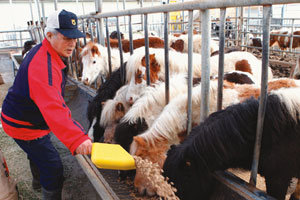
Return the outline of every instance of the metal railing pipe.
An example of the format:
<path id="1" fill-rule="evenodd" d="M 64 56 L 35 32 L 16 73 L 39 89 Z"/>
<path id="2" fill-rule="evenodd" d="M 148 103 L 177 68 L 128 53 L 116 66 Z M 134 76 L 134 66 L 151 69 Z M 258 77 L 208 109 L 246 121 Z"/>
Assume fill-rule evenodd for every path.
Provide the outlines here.
<path id="1" fill-rule="evenodd" d="M 107 48 L 108 58 L 109 72 L 109 76 L 110 76 L 112 72 L 111 57 L 110 41 L 109 32 L 108 24 L 108 20 L 106 17 L 106 34 Z"/>
<path id="2" fill-rule="evenodd" d="M 150 73 L 149 56 L 149 46 L 148 29 L 148 16 L 146 13 L 144 16 L 144 26 L 145 46 L 145 50 L 146 66 L 146 71 L 147 81 L 147 85 L 150 85 L 151 81 L 150 83 Z"/>
<path id="3" fill-rule="evenodd" d="M 169 29 L 168 31 L 169 24 L 168 26 L 169 17 L 169 13 L 164 13 L 164 40 L 165 58 L 165 100 L 166 104 L 168 104 L 170 99 L 169 98 L 169 51 L 168 41 L 168 37 Z"/>
<path id="4" fill-rule="evenodd" d="M 260 152 L 262 135 L 266 106 L 267 98 L 267 89 L 268 85 L 267 84 L 268 78 L 269 56 L 270 27 L 272 6 L 270 5 L 264 5 L 263 8 L 263 40 L 262 61 L 262 65 L 261 86 L 261 92 L 259 106 L 257 122 L 256 136 L 252 166 L 251 171 L 250 184 L 256 186 L 256 182 Z"/>
<path id="5" fill-rule="evenodd" d="M 112 17 L 128 15 L 132 15 L 147 14 L 165 12 L 170 12 L 177 11 L 201 9 L 201 10 L 219 8 L 234 7 L 249 6 L 253 6 L 273 4 L 299 3 L 299 0 L 238 0 L 240 1 L 232 0 L 213 0 L 215 1 L 207 0 L 203 0 L 199 1 L 193 1 L 181 3 L 161 5 L 159 6 L 147 7 L 117 11 L 105 13 L 97 14 L 96 17 L 103 18 L 108 17 Z M 94 16 L 95 15 L 82 15 L 83 18 Z"/>
<path id="6" fill-rule="evenodd" d="M 219 61 L 218 80 L 218 89 L 217 106 L 217 110 L 221 110 L 222 108 L 223 90 L 224 69 L 224 56 L 225 38 L 225 30 L 224 32 L 225 26 L 226 10 L 227 9 L 224 8 L 220 9 L 220 23 L 219 42 Z"/>
<path id="7" fill-rule="evenodd" d="M 190 10 L 188 13 L 189 16 L 188 21 L 188 63 L 188 84 L 187 82 L 188 88 L 188 99 L 187 104 L 188 105 L 187 112 L 187 133 L 188 135 L 191 131 L 192 127 L 192 100 L 193 74 L 193 10 Z"/>
<path id="8" fill-rule="evenodd" d="M 200 117 L 200 122 L 204 121 L 208 115 L 209 111 L 209 99 L 210 91 L 209 93 L 210 81 L 210 44 L 211 26 L 210 11 L 211 10 L 207 9 L 205 10 L 201 10 L 202 20 L 201 26 L 202 32 L 202 38 L 201 53 L 202 57 L 201 62 L 201 105 L 200 110 L 201 108 Z"/>
<path id="9" fill-rule="evenodd" d="M 130 54 L 131 56 L 133 53 L 133 43 L 132 28 L 132 16 L 131 15 L 127 16 L 129 17 L 129 40 Z"/>
<path id="10" fill-rule="evenodd" d="M 118 42 L 120 57 L 120 64 L 121 80 L 123 84 L 125 84 L 126 78 L 126 74 L 125 74 L 126 72 L 123 67 L 123 50 L 122 46 L 121 37 L 119 23 L 119 17 L 116 17 L 117 29 Z"/>

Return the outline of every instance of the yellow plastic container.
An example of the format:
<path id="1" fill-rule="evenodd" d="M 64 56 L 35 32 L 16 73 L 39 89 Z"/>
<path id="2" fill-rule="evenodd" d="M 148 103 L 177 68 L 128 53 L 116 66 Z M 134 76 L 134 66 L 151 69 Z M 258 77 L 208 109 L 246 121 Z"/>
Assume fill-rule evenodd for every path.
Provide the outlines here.
<path id="1" fill-rule="evenodd" d="M 93 143 L 91 155 L 91 159 L 93 163 L 94 163 L 96 167 L 105 169 L 124 170 L 128 170 L 135 169 L 135 162 L 133 158 L 124 148 L 117 144 L 97 143 Z"/>

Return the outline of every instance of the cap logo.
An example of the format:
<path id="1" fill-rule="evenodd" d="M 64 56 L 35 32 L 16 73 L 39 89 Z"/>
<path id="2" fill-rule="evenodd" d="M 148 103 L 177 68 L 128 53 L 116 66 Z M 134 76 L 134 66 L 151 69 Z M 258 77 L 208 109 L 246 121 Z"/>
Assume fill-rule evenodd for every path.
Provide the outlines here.
<path id="1" fill-rule="evenodd" d="M 72 19 L 71 22 L 73 25 L 76 25 L 76 20 L 74 19 Z"/>

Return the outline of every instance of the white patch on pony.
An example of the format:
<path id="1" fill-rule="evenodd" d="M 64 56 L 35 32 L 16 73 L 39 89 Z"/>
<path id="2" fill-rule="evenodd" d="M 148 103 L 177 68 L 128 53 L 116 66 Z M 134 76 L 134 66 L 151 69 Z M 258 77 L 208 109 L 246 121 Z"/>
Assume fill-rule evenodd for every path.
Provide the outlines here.
<path id="1" fill-rule="evenodd" d="M 90 137 L 93 142 L 94 140 L 93 134 L 94 132 L 94 128 L 93 128 L 96 123 L 97 122 L 96 117 L 95 117 L 92 122 L 90 129 L 88 131 L 88 136 Z"/>
<path id="2" fill-rule="evenodd" d="M 281 101 L 282 102 L 284 103 L 293 119 L 297 122 L 300 118 L 300 114 L 299 116 L 300 110 L 300 95 L 298 95 L 300 92 L 300 88 L 296 87 L 297 88 L 282 88 L 278 90 L 272 91 L 271 90 L 270 94 L 274 94 L 278 96 Z"/>

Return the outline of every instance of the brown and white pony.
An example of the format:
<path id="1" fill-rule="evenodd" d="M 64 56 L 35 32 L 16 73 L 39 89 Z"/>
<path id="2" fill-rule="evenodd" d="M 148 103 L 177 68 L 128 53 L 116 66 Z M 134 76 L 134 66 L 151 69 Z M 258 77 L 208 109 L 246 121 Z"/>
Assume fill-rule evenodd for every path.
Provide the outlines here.
<path id="1" fill-rule="evenodd" d="M 189 52 L 188 51 L 188 35 L 186 34 L 182 35 L 181 35 L 178 37 L 171 36 L 169 40 L 169 46 L 177 51 L 185 53 Z M 193 36 L 193 52 L 201 54 L 201 45 L 202 39 L 201 35 L 196 34 L 194 35 Z M 217 41 L 211 39 L 210 42 L 210 53 L 212 53 L 219 50 L 219 45 Z"/>
<path id="2" fill-rule="evenodd" d="M 95 81 L 99 74 L 104 75 L 102 76 L 107 77 L 109 73 L 109 69 L 108 58 L 107 48 L 97 43 L 91 42 L 89 42 L 83 49 L 81 53 L 82 63 L 83 64 L 82 79 L 81 81 L 85 84 L 90 85 Z M 112 48 L 111 51 L 111 62 L 112 72 L 119 68 L 120 66 L 120 53 L 118 49 Z M 127 62 L 126 61 L 130 55 L 129 53 L 123 53 L 124 62 Z"/>
<path id="3" fill-rule="evenodd" d="M 277 44 L 281 50 L 285 50 L 290 47 L 291 39 L 291 35 L 290 31 L 284 30 L 274 30 L 276 31 L 271 31 L 271 34 L 279 34 L 288 35 L 286 36 L 270 35 L 270 46 Z M 300 37 L 293 37 L 292 48 L 294 49 L 300 47 Z M 300 30 L 298 30 L 293 32 L 293 35 L 298 36 L 300 36 Z"/>
<path id="4" fill-rule="evenodd" d="M 107 143 L 114 143 L 113 136 L 115 135 L 113 134 L 116 126 L 119 121 L 125 114 L 128 110 L 130 106 L 126 101 L 125 99 L 127 90 L 128 90 L 129 85 L 124 85 L 117 91 L 115 96 L 113 99 L 109 99 L 102 104 L 102 110 L 100 118 L 100 127 L 102 127 L 105 129 L 104 134 L 104 142 Z"/>
<path id="5" fill-rule="evenodd" d="M 139 48 L 128 60 L 127 80 L 129 80 L 130 88 L 127 95 L 126 100 L 133 104 L 136 99 L 136 95 L 138 97 L 143 88 L 146 86 L 146 72 L 145 53 L 143 48 Z M 226 54 L 225 53 L 224 72 L 236 70 L 240 71 L 247 72 L 253 75 L 256 84 L 260 84 L 261 68 L 261 60 L 257 59 L 254 55 L 248 52 L 237 51 Z M 150 55 L 149 54 L 150 74 L 150 82 L 154 83 L 159 80 L 164 80 L 165 76 L 164 49 L 149 49 Z M 177 73 L 187 73 L 188 69 L 188 54 L 184 53 L 180 53 L 175 51 L 169 51 L 169 64 L 170 74 Z M 193 52 L 193 77 L 197 78 L 201 78 L 201 55 Z M 210 57 L 210 76 L 212 77 L 217 75 L 219 66 L 218 65 L 219 56 L 218 55 Z M 272 79 L 272 72 L 269 66 L 268 71 L 268 80 Z"/>
<path id="6" fill-rule="evenodd" d="M 164 48 L 164 40 L 158 37 L 149 37 L 149 47 L 152 48 Z M 145 46 L 145 38 L 140 38 L 138 39 L 134 39 L 133 42 L 133 49 L 136 49 Z M 122 47 L 123 51 L 127 53 L 128 52 L 130 51 L 130 44 L 129 40 L 125 39 L 123 40 L 122 41 Z M 117 48 L 119 47 L 118 40 L 116 39 L 110 39 L 110 46 L 113 48 Z M 107 42 L 106 45 L 107 47 Z"/>

